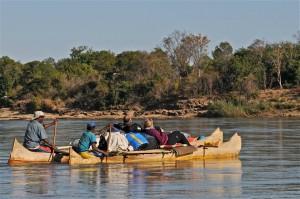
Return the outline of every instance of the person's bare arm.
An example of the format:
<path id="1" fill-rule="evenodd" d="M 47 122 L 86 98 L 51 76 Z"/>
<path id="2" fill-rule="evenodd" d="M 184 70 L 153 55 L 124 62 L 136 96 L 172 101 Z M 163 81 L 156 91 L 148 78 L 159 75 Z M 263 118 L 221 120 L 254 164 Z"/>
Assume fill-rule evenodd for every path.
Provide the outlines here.
<path id="1" fill-rule="evenodd" d="M 92 150 L 98 152 L 103 153 L 106 157 L 108 154 L 108 153 L 104 151 L 97 148 L 96 143 L 93 143 L 92 146 Z"/>
<path id="2" fill-rule="evenodd" d="M 45 129 L 49 128 L 51 126 L 55 125 L 58 121 L 57 117 L 56 119 L 53 120 L 53 122 L 46 124 L 43 125 Z"/>

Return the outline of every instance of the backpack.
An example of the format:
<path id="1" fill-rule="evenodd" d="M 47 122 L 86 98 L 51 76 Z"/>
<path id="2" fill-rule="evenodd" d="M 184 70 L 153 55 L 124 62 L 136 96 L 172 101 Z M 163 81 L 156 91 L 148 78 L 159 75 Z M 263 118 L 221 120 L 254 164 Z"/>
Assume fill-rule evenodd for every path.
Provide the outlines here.
<path id="1" fill-rule="evenodd" d="M 102 150 L 107 151 L 108 147 L 107 142 L 104 136 L 102 135 L 100 135 L 100 141 L 99 139 L 98 149 Z"/>
<path id="2" fill-rule="evenodd" d="M 158 149 L 160 145 L 156 138 L 153 136 L 149 135 L 145 133 L 140 133 L 147 139 L 148 143 L 148 145 L 143 149 L 145 150 Z"/>

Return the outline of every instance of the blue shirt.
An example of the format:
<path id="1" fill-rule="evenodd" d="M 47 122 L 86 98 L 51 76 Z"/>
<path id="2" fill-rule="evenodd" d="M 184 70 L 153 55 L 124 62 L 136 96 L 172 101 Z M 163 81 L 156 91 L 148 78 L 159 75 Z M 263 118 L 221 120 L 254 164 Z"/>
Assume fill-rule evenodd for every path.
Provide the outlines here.
<path id="1" fill-rule="evenodd" d="M 79 143 L 78 148 L 79 152 L 83 152 L 88 151 L 90 147 L 93 143 L 97 143 L 96 138 L 96 137 L 91 131 L 87 131 L 83 133 L 79 141 Z"/>
<path id="2" fill-rule="evenodd" d="M 24 138 L 24 142 L 23 144 L 26 148 L 33 149 L 39 146 L 42 139 L 43 140 L 48 138 L 48 137 L 44 128 L 43 125 L 36 120 L 33 120 L 29 122 L 27 126 Z"/>

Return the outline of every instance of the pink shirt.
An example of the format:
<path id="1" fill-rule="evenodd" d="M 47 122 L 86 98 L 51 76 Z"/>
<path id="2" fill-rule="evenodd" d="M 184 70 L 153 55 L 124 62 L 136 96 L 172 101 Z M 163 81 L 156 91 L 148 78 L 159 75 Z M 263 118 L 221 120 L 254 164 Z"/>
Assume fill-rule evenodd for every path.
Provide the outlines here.
<path id="1" fill-rule="evenodd" d="M 168 137 L 166 133 L 158 131 L 158 130 L 152 127 L 153 128 L 147 128 L 146 127 L 145 132 L 148 134 L 154 137 L 159 141 L 160 145 L 165 145 L 167 143 L 168 139 Z"/>

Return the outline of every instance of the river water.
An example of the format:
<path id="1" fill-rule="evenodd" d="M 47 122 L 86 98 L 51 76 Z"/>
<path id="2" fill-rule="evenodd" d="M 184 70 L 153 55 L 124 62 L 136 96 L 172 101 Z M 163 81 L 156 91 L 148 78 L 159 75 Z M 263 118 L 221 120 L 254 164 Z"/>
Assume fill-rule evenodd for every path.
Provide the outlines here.
<path id="1" fill-rule="evenodd" d="M 239 132 L 243 142 L 240 158 L 231 160 L 195 161 L 184 161 L 144 164 L 125 164 L 82 166 L 72 166 L 55 164 L 47 165 L 8 166 L 7 161 L 14 136 L 23 141 L 23 136 L 27 121 L 0 121 L 0 198 L 89 198 L 173 198 L 262 198 L 300 198 L 300 119 L 237 119 L 226 118 L 222 119 L 160 120 L 154 122 L 168 131 L 178 129 L 196 135 L 209 135 L 216 127 L 220 127 L 224 132 L 225 141 L 235 132 Z M 58 128 L 57 145 L 66 145 L 71 139 L 79 137 L 85 126 L 86 121 L 80 120 L 60 120 Z M 98 126 L 104 126 L 109 120 L 96 121 Z M 52 131 L 50 128 L 47 134 L 52 135 Z"/>

